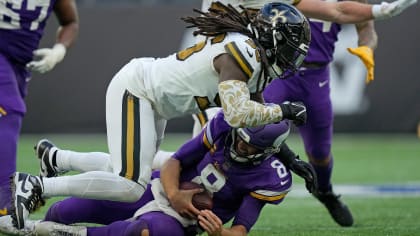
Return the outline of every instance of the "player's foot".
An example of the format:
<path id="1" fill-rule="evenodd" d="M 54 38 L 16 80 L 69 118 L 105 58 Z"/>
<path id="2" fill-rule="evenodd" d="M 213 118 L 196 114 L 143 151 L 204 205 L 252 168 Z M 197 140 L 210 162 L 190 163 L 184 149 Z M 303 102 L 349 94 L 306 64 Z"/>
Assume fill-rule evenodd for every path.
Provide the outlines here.
<path id="1" fill-rule="evenodd" d="M 35 235 L 33 232 L 34 226 L 37 221 L 28 221 L 26 225 L 23 229 L 17 229 L 13 226 L 12 221 L 12 219 L 10 215 L 6 215 L 8 216 L 4 216 L 0 217 L 0 233 L 7 235 L 23 235 L 28 236 Z"/>
<path id="2" fill-rule="evenodd" d="M 66 225 L 48 221 L 44 221 L 39 223 L 35 225 L 35 234 L 38 236 L 87 236 L 87 228 L 84 226 L 74 226 Z"/>
<path id="3" fill-rule="evenodd" d="M 42 177 L 34 176 L 28 174 L 16 172 L 11 178 L 12 198 L 12 207 L 11 212 L 12 222 L 14 226 L 18 229 L 24 228 L 25 224 L 25 220 L 28 218 L 29 214 L 33 212 L 45 204 L 45 202 L 42 196 L 43 188 Z"/>
<path id="4" fill-rule="evenodd" d="M 348 227 L 353 225 L 353 218 L 351 213 L 349 209 L 346 204 L 345 204 L 339 199 L 341 195 L 337 195 L 330 191 L 328 192 L 319 192 L 313 195 L 319 200 L 319 201 L 325 205 L 329 212 L 331 216 L 339 226 Z"/>
<path id="5" fill-rule="evenodd" d="M 60 171 L 57 166 L 56 159 L 56 152 L 58 149 L 52 142 L 46 139 L 43 139 L 39 141 L 38 142 L 34 148 L 37 156 L 40 161 L 40 176 L 45 177 L 54 177 L 60 174 L 64 173 L 64 171 Z"/>

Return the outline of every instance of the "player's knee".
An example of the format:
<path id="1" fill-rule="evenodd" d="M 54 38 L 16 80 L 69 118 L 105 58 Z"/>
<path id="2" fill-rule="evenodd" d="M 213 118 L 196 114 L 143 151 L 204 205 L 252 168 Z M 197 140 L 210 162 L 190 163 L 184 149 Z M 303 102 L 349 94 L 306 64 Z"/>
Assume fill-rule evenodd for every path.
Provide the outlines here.
<path id="1" fill-rule="evenodd" d="M 149 236 L 149 231 L 148 226 L 146 221 L 142 220 L 139 220 L 132 222 L 126 229 L 123 234 L 123 236 Z"/>
<path id="2" fill-rule="evenodd" d="M 51 205 L 46 214 L 44 218 L 44 221 L 51 221 L 59 223 L 63 223 L 65 222 L 61 222 L 60 212 L 59 207 L 60 202 L 57 202 L 52 205 Z"/>
<path id="3" fill-rule="evenodd" d="M 134 222 L 136 225 L 131 224 L 127 229 L 127 233 L 130 229 L 130 233 L 134 234 L 123 234 L 126 235 L 140 235 L 144 236 L 149 235 L 163 235 L 180 236 L 184 236 L 185 234 L 184 228 L 182 226 L 176 219 L 162 212 L 148 212 L 143 215 L 138 219 Z"/>

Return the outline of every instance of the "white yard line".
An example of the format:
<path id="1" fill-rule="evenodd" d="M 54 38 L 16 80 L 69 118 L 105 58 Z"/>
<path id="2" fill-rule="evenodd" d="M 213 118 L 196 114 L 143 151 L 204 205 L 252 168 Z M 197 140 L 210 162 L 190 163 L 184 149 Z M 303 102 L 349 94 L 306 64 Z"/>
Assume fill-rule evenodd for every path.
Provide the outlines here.
<path id="1" fill-rule="evenodd" d="M 355 197 L 420 197 L 420 183 L 416 182 L 417 183 L 397 184 L 389 184 L 367 185 L 356 185 L 358 184 L 350 185 L 334 185 L 334 193 L 341 194 L 346 197 L 350 196 Z M 287 197 L 309 197 L 311 196 L 307 191 L 304 185 L 295 185 L 289 193 Z"/>

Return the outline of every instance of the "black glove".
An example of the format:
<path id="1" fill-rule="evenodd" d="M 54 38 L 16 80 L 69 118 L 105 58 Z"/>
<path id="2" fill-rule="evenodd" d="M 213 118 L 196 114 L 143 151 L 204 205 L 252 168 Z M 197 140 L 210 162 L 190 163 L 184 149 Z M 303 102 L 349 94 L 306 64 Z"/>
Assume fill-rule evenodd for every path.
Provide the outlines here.
<path id="1" fill-rule="evenodd" d="M 286 119 L 293 120 L 294 125 L 299 126 L 305 124 L 307 119 L 306 107 L 305 106 L 302 102 L 286 102 L 279 105 L 283 113 L 283 119 Z"/>
<path id="2" fill-rule="evenodd" d="M 298 155 L 289 165 L 290 170 L 305 180 L 305 186 L 309 193 L 313 193 L 317 192 L 318 185 L 316 172 L 315 171 L 311 164 L 308 163 L 299 159 Z"/>
<path id="3" fill-rule="evenodd" d="M 316 172 L 312 166 L 308 163 L 299 159 L 299 156 L 294 153 L 288 146 L 286 143 L 283 143 L 280 150 L 275 156 L 290 170 L 305 180 L 305 185 L 307 189 L 311 193 L 317 192 L 318 185 Z"/>

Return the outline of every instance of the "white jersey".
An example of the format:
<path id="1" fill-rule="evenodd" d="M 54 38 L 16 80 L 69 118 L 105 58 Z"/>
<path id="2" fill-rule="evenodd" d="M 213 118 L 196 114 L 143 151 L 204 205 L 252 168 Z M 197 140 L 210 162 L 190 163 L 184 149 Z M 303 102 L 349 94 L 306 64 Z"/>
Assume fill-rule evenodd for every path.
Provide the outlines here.
<path id="1" fill-rule="evenodd" d="M 217 107 L 221 105 L 218 93 L 219 76 L 214 67 L 213 62 L 216 57 L 222 54 L 228 53 L 234 58 L 244 73 L 248 78 L 248 88 L 251 93 L 259 92 L 263 90 L 267 83 L 262 75 L 262 68 L 259 54 L 253 41 L 248 37 L 238 33 L 230 33 L 208 39 L 168 57 L 149 60 L 143 58 L 137 59 L 141 64 L 142 68 L 135 76 L 130 76 L 127 89 L 134 95 L 148 99 L 160 116 L 166 119 L 197 113 L 211 107 Z"/>
<path id="2" fill-rule="evenodd" d="M 264 4 L 273 2 L 273 0 L 217 0 L 226 5 L 230 4 L 237 9 L 240 10 L 239 5 L 241 5 L 244 7 L 249 8 L 260 9 Z M 202 11 L 206 12 L 213 2 L 217 2 L 214 0 L 203 0 L 202 5 Z M 289 4 L 296 5 L 301 0 L 282 0 L 276 2 L 280 2 Z"/>

